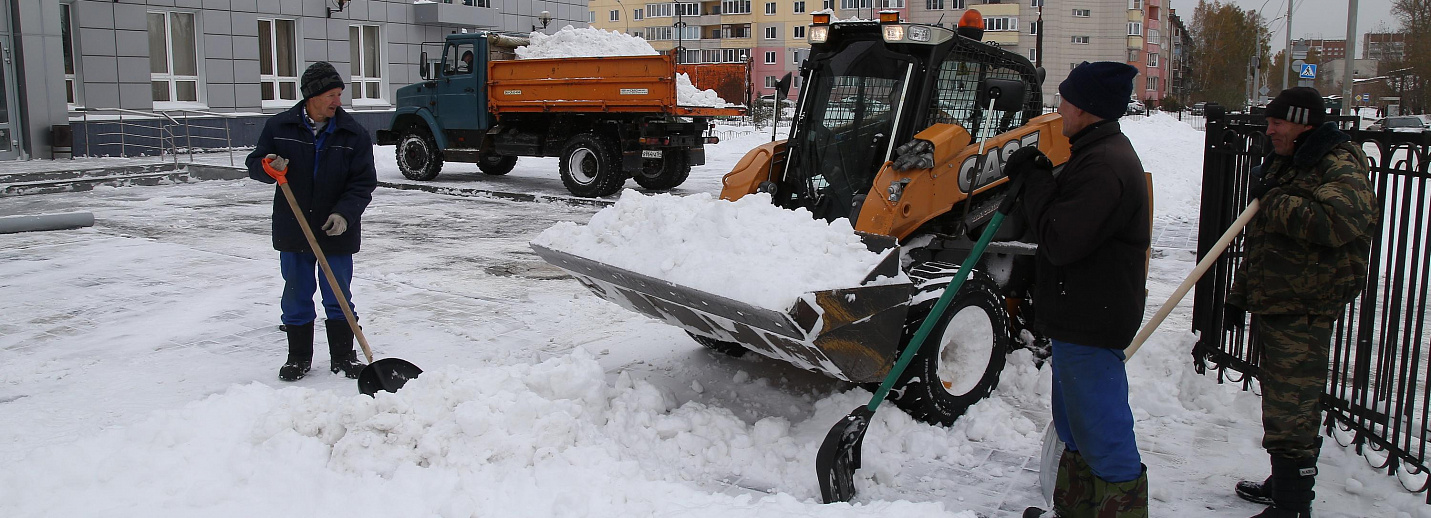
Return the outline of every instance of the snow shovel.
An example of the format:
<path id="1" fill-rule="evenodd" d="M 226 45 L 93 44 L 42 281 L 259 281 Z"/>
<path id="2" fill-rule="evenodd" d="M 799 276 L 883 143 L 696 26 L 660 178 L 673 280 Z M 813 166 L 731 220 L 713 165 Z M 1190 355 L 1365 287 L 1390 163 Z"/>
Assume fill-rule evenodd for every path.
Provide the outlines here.
<path id="1" fill-rule="evenodd" d="M 1216 261 L 1233 240 L 1257 212 L 1260 206 L 1258 199 L 1253 199 L 1234 222 L 1211 247 L 1208 252 L 1145 325 L 1140 330 L 1131 343 L 1125 350 L 1125 363 L 1143 344 L 1170 313 L 1192 287 Z M 1046 500 L 1052 504 L 1054 486 L 1056 482 L 1057 470 L 1065 445 L 1058 436 L 1051 421 L 1046 429 L 1043 441 L 1040 468 L 1040 485 Z"/>
<path id="2" fill-rule="evenodd" d="M 379 390 L 394 392 L 401 388 L 408 380 L 419 376 L 423 370 L 411 363 L 397 358 L 390 358 L 374 361 L 372 353 L 346 297 L 321 249 L 313 232 L 284 175 L 276 179 L 303 233 L 314 253 L 331 289 L 338 301 L 347 322 L 369 363 L 360 373 L 358 380 L 359 391 L 363 394 L 372 396 Z M 265 167 L 271 159 L 265 158 Z"/>
<path id="3" fill-rule="evenodd" d="M 818 479 L 824 503 L 846 502 L 852 499 L 855 493 L 853 475 L 860 466 L 860 452 L 865 434 L 875 411 L 918 351 L 975 266 L 1020 194 L 1024 177 L 1018 176 L 1012 180 L 1010 188 L 954 278 L 937 301 L 867 405 L 859 407 L 843 418 L 830 430 L 817 452 L 816 465 Z"/>

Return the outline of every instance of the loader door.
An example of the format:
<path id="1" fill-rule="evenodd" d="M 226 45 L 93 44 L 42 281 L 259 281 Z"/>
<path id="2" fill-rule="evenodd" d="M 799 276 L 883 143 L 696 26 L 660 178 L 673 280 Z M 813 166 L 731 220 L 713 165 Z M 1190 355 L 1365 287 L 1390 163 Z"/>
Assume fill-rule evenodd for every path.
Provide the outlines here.
<path id="1" fill-rule="evenodd" d="M 879 169 L 891 155 L 896 144 L 894 136 L 903 117 L 908 117 L 904 104 L 914 63 L 908 56 L 886 50 L 881 40 L 855 41 L 836 52 L 812 57 L 812 65 L 790 145 L 790 156 L 782 181 L 778 203 L 788 208 L 808 208 L 816 217 L 831 220 L 849 216 L 853 208 L 854 196 L 868 192 Z"/>

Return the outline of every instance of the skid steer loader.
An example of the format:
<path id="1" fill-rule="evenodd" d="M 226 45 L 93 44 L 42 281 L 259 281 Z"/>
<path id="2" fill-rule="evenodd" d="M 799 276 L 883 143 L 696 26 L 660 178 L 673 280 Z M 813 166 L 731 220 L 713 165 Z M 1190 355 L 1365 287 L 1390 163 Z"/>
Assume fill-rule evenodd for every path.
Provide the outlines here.
<path id="1" fill-rule="evenodd" d="M 736 356 L 751 351 L 857 384 L 879 384 L 954 275 L 1009 187 L 1002 161 L 1021 146 L 1038 146 L 1060 170 L 1071 154 L 1058 113 L 1042 114 L 1041 73 L 1025 57 L 964 36 L 947 27 L 902 23 L 896 13 L 885 12 L 879 21 L 831 21 L 828 13 L 816 14 L 808 32 L 812 52 L 800 71 L 803 80 L 789 138 L 760 146 L 747 153 L 723 180 L 722 198 L 733 200 L 755 192 L 770 192 L 775 204 L 790 209 L 804 208 L 823 219 L 848 218 L 871 251 L 883 254 L 884 261 L 869 274 L 867 281 L 905 271 L 911 282 L 870 284 L 806 294 L 785 312 L 769 310 L 547 248 L 533 245 L 543 259 L 570 272 L 594 293 L 627 308 L 684 328 L 701 345 Z M 997 236 L 888 398 L 919 420 L 948 425 L 994 389 L 1011 348 L 1039 343 L 1040 338 L 1025 329 L 1033 306 L 1027 296 L 1035 245 L 1015 240 L 1023 234 L 1018 218 L 1010 217 Z M 928 155 L 920 166 L 899 170 L 891 164 L 906 151 Z"/>

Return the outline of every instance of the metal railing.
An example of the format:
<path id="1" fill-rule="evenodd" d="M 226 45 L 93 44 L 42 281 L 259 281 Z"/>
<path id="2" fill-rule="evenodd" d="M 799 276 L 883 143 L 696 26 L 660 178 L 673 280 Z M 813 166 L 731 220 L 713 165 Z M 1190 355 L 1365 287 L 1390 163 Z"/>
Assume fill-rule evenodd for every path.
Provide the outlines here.
<path id="1" fill-rule="evenodd" d="M 86 108 L 80 110 L 84 127 L 84 154 L 91 157 L 100 149 L 118 147 L 118 156 L 124 157 L 140 155 L 156 154 L 162 159 L 167 155 L 171 157 L 176 166 L 181 155 L 187 155 L 191 164 L 195 153 L 222 150 L 228 151 L 230 165 L 236 165 L 233 152 L 231 122 L 240 116 L 230 114 L 188 109 L 168 110 L 151 112 L 116 108 Z"/>
<path id="2" fill-rule="evenodd" d="M 1431 133 L 1390 133 L 1359 131 L 1357 117 L 1330 117 L 1369 153 L 1371 179 L 1383 209 L 1370 256 L 1368 287 L 1344 311 L 1335 327 L 1330 352 L 1328 383 L 1320 404 L 1326 413 L 1325 434 L 1354 449 L 1374 467 L 1395 476 L 1408 491 L 1426 493 L 1431 504 L 1427 449 L 1431 434 L 1431 395 L 1426 378 L 1431 347 L 1427 340 L 1427 310 L 1431 300 L 1431 238 L 1427 238 L 1431 195 Z M 1270 149 L 1264 118 L 1257 115 L 1236 114 L 1207 122 L 1198 253 L 1201 258 L 1246 205 L 1250 171 Z M 1249 389 L 1259 372 L 1260 343 L 1246 332 L 1223 330 L 1223 304 L 1243 251 L 1240 237 L 1198 283 L 1194 298 L 1193 329 L 1201 335 L 1194 349 L 1198 369 L 1213 368 L 1219 382 L 1230 381 Z"/>

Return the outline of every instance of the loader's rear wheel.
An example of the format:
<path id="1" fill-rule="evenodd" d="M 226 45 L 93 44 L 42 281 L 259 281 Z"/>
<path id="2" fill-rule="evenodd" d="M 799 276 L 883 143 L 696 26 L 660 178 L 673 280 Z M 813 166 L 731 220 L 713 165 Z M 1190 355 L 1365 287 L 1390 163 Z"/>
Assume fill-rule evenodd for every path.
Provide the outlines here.
<path id="1" fill-rule="evenodd" d="M 657 191 L 664 191 L 677 187 L 687 179 L 691 171 L 691 165 L 685 150 L 668 150 L 663 151 L 664 157 L 660 159 L 651 159 L 645 160 L 641 173 L 634 177 L 637 183 L 644 188 Z"/>
<path id="2" fill-rule="evenodd" d="M 737 343 L 718 340 L 693 333 L 687 331 L 687 334 L 693 338 L 696 342 L 709 349 L 736 358 L 743 357 L 749 350 L 745 347 Z"/>
<path id="3" fill-rule="evenodd" d="M 933 329 L 891 392 L 890 399 L 916 419 L 933 424 L 948 426 L 965 413 L 969 407 L 988 396 L 997 386 L 1012 339 L 1009 335 L 1009 317 L 996 283 L 982 272 L 975 271 L 962 287 Z M 926 302 L 911 308 L 902 339 L 902 346 L 907 346 L 918 328 L 932 309 L 935 299 L 926 298 Z M 922 291 L 934 290 L 942 293 L 943 285 L 922 287 Z"/>
<path id="4" fill-rule="evenodd" d="M 501 155 L 485 152 L 479 155 L 478 162 L 478 166 L 481 171 L 486 174 L 495 176 L 500 175 L 504 175 L 512 171 L 518 159 L 518 156 Z"/>
<path id="5" fill-rule="evenodd" d="M 441 170 L 443 163 L 443 157 L 433 137 L 424 127 L 414 127 L 407 130 L 399 140 L 395 148 L 395 153 L 397 165 L 404 176 L 412 180 L 425 181 L 434 179 Z"/>
<path id="6" fill-rule="evenodd" d="M 625 177 L 612 157 L 611 148 L 604 140 L 591 133 L 575 135 L 568 140 L 560 157 L 559 164 L 563 183 L 572 194 L 582 197 L 600 197 L 617 193 L 624 183 Z"/>

